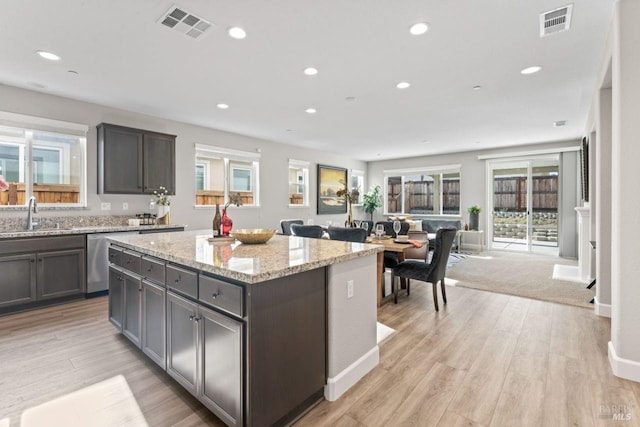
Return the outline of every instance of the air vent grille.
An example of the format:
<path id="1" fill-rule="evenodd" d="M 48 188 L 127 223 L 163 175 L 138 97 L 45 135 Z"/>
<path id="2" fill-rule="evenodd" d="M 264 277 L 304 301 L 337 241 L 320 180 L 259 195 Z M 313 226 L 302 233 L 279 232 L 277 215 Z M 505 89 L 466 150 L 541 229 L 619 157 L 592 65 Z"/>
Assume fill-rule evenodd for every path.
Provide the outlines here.
<path id="1" fill-rule="evenodd" d="M 540 37 L 543 37 L 565 31 L 570 28 L 573 4 L 572 4 L 540 14 Z"/>
<path id="2" fill-rule="evenodd" d="M 193 14 L 178 6 L 174 5 L 167 12 L 163 14 L 157 22 L 169 28 L 171 28 L 191 38 L 196 39 L 200 38 L 204 35 L 206 31 L 213 27 L 213 24 L 208 21 Z"/>

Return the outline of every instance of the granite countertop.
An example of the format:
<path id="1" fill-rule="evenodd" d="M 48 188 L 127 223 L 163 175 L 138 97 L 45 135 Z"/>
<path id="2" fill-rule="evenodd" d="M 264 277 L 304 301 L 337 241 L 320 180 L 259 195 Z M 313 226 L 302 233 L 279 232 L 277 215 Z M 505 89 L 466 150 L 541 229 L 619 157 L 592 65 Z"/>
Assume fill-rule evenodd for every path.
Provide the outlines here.
<path id="1" fill-rule="evenodd" d="M 266 244 L 251 245 L 238 242 L 210 242 L 211 230 L 194 230 L 191 231 L 108 237 L 110 241 L 122 247 L 134 250 L 172 262 L 213 274 L 251 284 L 287 276 L 360 257 L 372 255 L 384 250 L 382 246 L 369 244 L 306 238 L 293 236 L 274 235 Z"/>
<path id="2" fill-rule="evenodd" d="M 143 225 L 139 226 L 117 225 L 110 225 L 108 226 L 87 226 L 77 227 L 49 228 L 35 229 L 31 231 L 23 230 L 12 230 L 0 232 L 0 239 L 4 239 L 26 237 L 53 236 L 80 234 L 107 233 L 114 232 L 154 230 L 158 230 L 185 227 L 184 225 Z"/>

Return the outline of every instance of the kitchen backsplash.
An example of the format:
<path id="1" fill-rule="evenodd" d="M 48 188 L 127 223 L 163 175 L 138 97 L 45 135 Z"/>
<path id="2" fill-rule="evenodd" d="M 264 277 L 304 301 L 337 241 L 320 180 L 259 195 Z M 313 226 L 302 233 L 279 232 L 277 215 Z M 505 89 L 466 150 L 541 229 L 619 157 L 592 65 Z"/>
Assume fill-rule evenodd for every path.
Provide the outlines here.
<path id="1" fill-rule="evenodd" d="M 35 215 L 33 220 L 39 224 L 34 229 L 48 229 L 63 228 L 80 227 L 103 226 L 123 226 L 128 224 L 128 220 L 135 217 L 134 215 L 118 215 L 76 216 L 44 217 L 39 217 Z M 22 230 L 26 228 L 26 213 L 24 217 L 7 218 L 0 221 L 0 231 L 5 231 Z"/>

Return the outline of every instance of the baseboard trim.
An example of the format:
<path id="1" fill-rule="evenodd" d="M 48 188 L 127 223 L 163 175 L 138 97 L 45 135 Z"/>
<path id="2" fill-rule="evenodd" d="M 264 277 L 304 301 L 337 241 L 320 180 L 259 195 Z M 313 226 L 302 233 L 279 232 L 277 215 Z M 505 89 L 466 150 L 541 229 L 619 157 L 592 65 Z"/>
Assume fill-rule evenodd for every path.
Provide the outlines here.
<path id="1" fill-rule="evenodd" d="M 355 384 L 379 363 L 379 348 L 377 345 L 341 372 L 334 377 L 328 379 L 324 389 L 324 395 L 326 400 L 331 401 L 335 401 L 346 391 Z"/>
<path id="2" fill-rule="evenodd" d="M 610 340 L 608 346 L 608 356 L 613 373 L 620 378 L 628 379 L 633 381 L 640 382 L 640 363 L 632 360 L 622 358 L 617 355 L 612 342 Z"/>
<path id="3" fill-rule="evenodd" d="M 604 317 L 611 318 L 611 305 L 609 304 L 604 304 L 599 302 L 597 296 L 594 298 L 594 302 L 595 314 L 599 316 Z"/>

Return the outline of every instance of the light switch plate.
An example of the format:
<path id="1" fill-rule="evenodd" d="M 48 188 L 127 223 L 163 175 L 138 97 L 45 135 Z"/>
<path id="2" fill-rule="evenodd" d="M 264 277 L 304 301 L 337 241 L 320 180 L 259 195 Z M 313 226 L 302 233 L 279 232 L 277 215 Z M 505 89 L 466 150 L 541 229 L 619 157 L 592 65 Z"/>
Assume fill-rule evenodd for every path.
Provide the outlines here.
<path id="1" fill-rule="evenodd" d="M 122 205 L 122 209 L 124 210 L 128 210 L 128 204 L 127 202 L 123 202 Z"/>
<path id="2" fill-rule="evenodd" d="M 101 205 L 101 210 L 111 210 L 111 203 L 107 202 L 102 202 Z"/>
<path id="3" fill-rule="evenodd" d="M 348 299 L 353 298 L 354 294 L 354 284 L 353 280 L 349 280 L 348 282 L 347 280 L 347 297 Z"/>

